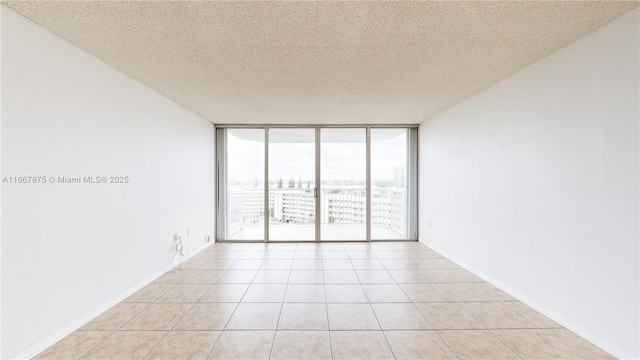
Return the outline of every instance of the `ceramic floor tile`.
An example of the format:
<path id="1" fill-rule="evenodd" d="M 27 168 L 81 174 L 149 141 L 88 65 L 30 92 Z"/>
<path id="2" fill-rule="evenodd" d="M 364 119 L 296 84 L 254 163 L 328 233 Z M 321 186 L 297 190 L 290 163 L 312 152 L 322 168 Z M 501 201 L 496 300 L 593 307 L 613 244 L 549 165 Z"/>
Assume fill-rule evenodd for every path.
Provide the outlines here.
<path id="1" fill-rule="evenodd" d="M 434 359 L 456 359 L 454 354 L 443 340 L 439 336 L 435 331 L 424 330 L 422 331 L 385 331 L 385 335 L 395 356 L 396 359 L 419 359 L 423 360 Z"/>
<path id="2" fill-rule="evenodd" d="M 387 260 L 388 259 L 403 259 L 403 258 L 397 251 L 393 250 L 374 250 L 373 252 L 377 259 Z"/>
<path id="3" fill-rule="evenodd" d="M 289 280 L 290 270 L 259 270 L 255 278 L 253 279 L 253 283 L 262 284 L 286 284 Z"/>
<path id="4" fill-rule="evenodd" d="M 331 359 L 331 347 L 329 333 L 328 331 L 278 331 L 276 334 L 271 355 L 271 359 L 276 360 L 325 359 Z"/>
<path id="5" fill-rule="evenodd" d="M 386 242 L 371 242 L 370 244 L 369 242 L 370 248 L 371 250 L 376 251 L 393 251 L 393 248 Z"/>
<path id="6" fill-rule="evenodd" d="M 257 284 L 253 283 L 249 288 L 243 297 L 242 302 L 255 302 L 253 303 L 262 302 L 282 302 L 285 295 L 285 291 L 287 288 L 287 284 Z"/>
<path id="7" fill-rule="evenodd" d="M 410 300 L 405 294 L 401 288 L 396 284 L 378 284 L 374 285 L 362 285 L 368 298 L 371 303 L 384 302 L 410 302 Z"/>
<path id="8" fill-rule="evenodd" d="M 33 360 L 61 360 L 78 359 L 84 355 L 108 337 L 113 334 L 113 331 L 76 331 L 56 343 L 36 356 Z"/>
<path id="9" fill-rule="evenodd" d="M 607 360 L 614 359 L 616 358 L 572 332 L 566 329 L 552 329 L 547 332 L 572 349 L 584 359 L 594 359 Z"/>
<path id="10" fill-rule="evenodd" d="M 330 330 L 379 330 L 381 329 L 377 319 L 370 305 L 368 304 L 327 304 L 329 323 Z"/>
<path id="11" fill-rule="evenodd" d="M 408 268 L 419 269 L 443 270 L 446 269 L 460 269 L 460 267 L 454 263 L 447 259 L 408 259 Z"/>
<path id="12" fill-rule="evenodd" d="M 215 345 L 209 354 L 208 359 L 231 360 L 239 360 L 243 359 L 252 360 L 264 360 L 269 359 L 275 334 L 275 331 L 224 331 L 219 337 Z"/>
<path id="13" fill-rule="evenodd" d="M 281 303 L 241 303 L 237 308 L 226 327 L 226 330 L 274 330 L 276 329 L 282 305 Z"/>
<path id="14" fill-rule="evenodd" d="M 173 269 L 160 277 L 153 282 L 157 284 L 164 283 L 175 284 L 179 283 L 183 280 L 195 270 L 189 269 Z"/>
<path id="15" fill-rule="evenodd" d="M 264 260 L 260 259 L 244 260 L 239 259 L 228 269 L 233 270 L 255 270 L 260 269 L 264 261 Z"/>
<path id="16" fill-rule="evenodd" d="M 361 284 L 354 270 L 323 270 L 324 280 L 325 284 Z"/>
<path id="17" fill-rule="evenodd" d="M 495 298 L 483 291 L 478 288 L 472 283 L 440 283 L 436 285 L 447 295 L 454 300 L 458 302 L 468 302 L 491 301 L 496 301 Z"/>
<path id="18" fill-rule="evenodd" d="M 401 259 L 379 259 L 380 263 L 388 270 L 402 270 L 411 269 L 407 260 Z"/>
<path id="19" fill-rule="evenodd" d="M 324 242 L 326 243 L 320 243 L 320 250 L 323 251 L 344 251 L 346 250 L 343 244 L 341 243 L 328 243 Z"/>
<path id="20" fill-rule="evenodd" d="M 484 282 L 482 283 L 475 283 L 474 285 L 483 291 L 487 293 L 499 301 L 505 302 L 518 301 L 510 295 L 506 293 L 494 286 L 488 283 Z"/>
<path id="21" fill-rule="evenodd" d="M 394 284 L 395 280 L 391 276 L 386 270 L 356 270 L 356 273 L 359 279 L 362 284 Z"/>
<path id="22" fill-rule="evenodd" d="M 320 244 L 313 242 L 300 242 L 299 244 L 298 242 L 296 249 L 296 253 L 301 252 L 307 252 L 309 251 L 320 252 L 321 248 L 320 249 Z"/>
<path id="23" fill-rule="evenodd" d="M 416 307 L 421 311 L 426 318 L 435 329 L 485 329 L 485 327 L 461 306 L 456 303 L 415 303 Z"/>
<path id="24" fill-rule="evenodd" d="M 200 268 L 203 264 L 207 262 L 207 260 L 203 260 L 195 259 L 192 258 L 177 266 L 176 265 L 176 269 L 196 269 Z"/>
<path id="25" fill-rule="evenodd" d="M 240 302 L 247 290 L 250 284 L 217 284 L 210 288 L 199 300 L 199 302 Z"/>
<path id="26" fill-rule="evenodd" d="M 296 260 L 321 260 L 321 253 L 316 251 L 296 251 L 294 258 L 294 268 L 297 268 L 295 267 L 296 263 Z"/>
<path id="27" fill-rule="evenodd" d="M 218 283 L 251 283 L 255 277 L 258 271 L 256 270 L 228 270 L 218 279 Z"/>
<path id="28" fill-rule="evenodd" d="M 449 302 L 453 299 L 447 295 L 441 288 L 434 284 L 400 284 L 400 286 L 409 298 L 414 302 Z"/>
<path id="29" fill-rule="evenodd" d="M 160 284 L 153 283 L 144 287 L 133 294 L 122 302 L 154 302 L 173 287 L 177 285 L 173 284 Z"/>
<path id="30" fill-rule="evenodd" d="M 207 284 L 177 284 L 167 292 L 159 298 L 158 297 L 157 302 L 186 302 L 190 303 L 197 302 L 207 291 L 212 286 Z"/>
<path id="31" fill-rule="evenodd" d="M 279 269 L 284 270 L 289 270 L 291 269 L 293 264 L 293 260 L 291 259 L 267 259 L 262 266 L 261 269 L 270 269 L 275 270 Z"/>
<path id="32" fill-rule="evenodd" d="M 323 260 L 349 260 L 349 257 L 346 251 L 322 251 L 321 254 Z"/>
<path id="33" fill-rule="evenodd" d="M 513 302 L 502 302 L 505 306 L 516 312 L 535 325 L 540 328 L 562 328 L 562 326 L 526 305 L 522 303 L 517 301 Z"/>
<path id="34" fill-rule="evenodd" d="M 260 252 L 254 251 L 256 252 L 246 252 L 241 255 L 239 259 L 240 260 L 264 260 L 268 258 L 268 252 Z"/>
<path id="35" fill-rule="evenodd" d="M 223 330 L 238 305 L 234 303 L 199 303 L 194 305 L 176 325 L 172 330 L 189 330 L 200 331 Z"/>
<path id="36" fill-rule="evenodd" d="M 266 244 L 216 243 L 154 281 L 40 354 L 35 359 L 142 359 L 259 359 L 296 359 L 311 358 L 360 359 L 390 358 L 405 359 L 448 359 L 457 355 L 459 359 L 614 359 L 609 354 L 423 245 L 410 242 L 368 243 L 276 243 Z"/>
<path id="37" fill-rule="evenodd" d="M 372 259 L 352 259 L 351 262 L 353 266 L 354 269 L 359 270 L 383 270 L 385 269 L 382 264 L 378 260 Z"/>
<path id="38" fill-rule="evenodd" d="M 373 260 L 377 259 L 372 251 L 347 251 L 347 252 L 349 259 L 354 260 L 369 260 L 369 259 Z"/>
<path id="39" fill-rule="evenodd" d="M 198 269 L 203 270 L 228 270 L 235 261 L 236 260 L 230 260 L 226 259 L 228 260 L 208 260 Z"/>
<path id="40" fill-rule="evenodd" d="M 293 261 L 292 268 L 294 270 L 322 270 L 322 261 L 319 257 L 318 259 L 297 259 Z"/>
<path id="41" fill-rule="evenodd" d="M 331 331 L 331 338 L 332 354 L 334 360 L 354 360 L 365 359 L 369 360 L 376 359 L 395 359 L 384 335 L 381 331 Z"/>
<path id="42" fill-rule="evenodd" d="M 225 272 L 221 270 L 195 270 L 183 279 L 181 283 L 200 284 L 214 284 Z"/>
<path id="43" fill-rule="evenodd" d="M 330 260 L 332 259 L 327 260 L 323 259 L 322 262 L 324 271 L 325 270 L 353 270 L 353 267 L 350 260 Z"/>
<path id="44" fill-rule="evenodd" d="M 460 360 L 469 359 L 497 359 L 504 360 L 511 359 L 516 360 L 520 358 L 488 330 L 448 330 L 439 332 L 441 336 L 457 356 Z"/>
<path id="45" fill-rule="evenodd" d="M 419 251 L 428 250 L 428 248 L 423 244 L 419 242 L 411 241 L 413 242 L 406 242 L 402 241 L 404 242 L 390 242 L 389 245 L 393 250 L 400 251 L 405 251 L 410 250 Z"/>
<path id="46" fill-rule="evenodd" d="M 408 259 L 434 259 L 443 258 L 442 256 L 433 251 L 427 250 L 415 251 L 399 250 L 397 251 L 403 258 Z"/>
<path id="47" fill-rule="evenodd" d="M 120 330 L 170 330 L 187 312 L 194 304 L 188 303 L 155 303 L 150 305 L 123 326 Z"/>
<path id="48" fill-rule="evenodd" d="M 469 282 L 467 276 L 463 273 L 458 270 L 422 270 L 421 272 L 423 276 L 431 282 L 436 283 L 464 283 Z"/>
<path id="49" fill-rule="evenodd" d="M 323 285 L 292 284 L 288 285 L 284 299 L 285 302 L 303 302 L 322 303 L 326 302 L 325 291 Z"/>
<path id="50" fill-rule="evenodd" d="M 143 359 L 152 349 L 167 333 L 166 331 L 117 331 L 112 335 L 94 348 L 81 359 L 86 360 L 132 360 Z"/>
<path id="51" fill-rule="evenodd" d="M 383 330 L 409 330 L 432 329 L 430 324 L 413 303 L 378 303 L 376 304 L 371 304 L 379 323 Z"/>
<path id="52" fill-rule="evenodd" d="M 537 327 L 517 313 L 511 310 L 499 302 L 467 302 L 460 305 L 488 329 L 503 329 L 532 328 Z"/>
<path id="53" fill-rule="evenodd" d="M 347 252 L 354 252 L 352 251 L 363 252 L 365 251 L 370 252 L 371 250 L 371 243 L 367 242 L 346 242 L 348 243 L 343 243 L 343 246 Z"/>
<path id="54" fill-rule="evenodd" d="M 269 252 L 273 246 L 275 244 L 273 243 L 264 243 L 260 242 L 262 243 L 256 243 L 250 244 L 246 251 L 251 251 L 251 252 L 255 251 L 260 252 Z"/>
<path id="55" fill-rule="evenodd" d="M 397 270 L 388 270 L 388 272 L 397 283 L 406 284 L 404 283 L 419 284 L 428 283 L 432 281 L 426 276 L 424 271 L 418 270 L 395 269 Z"/>
<path id="56" fill-rule="evenodd" d="M 293 260 L 295 257 L 295 251 L 278 251 L 274 250 L 268 254 L 268 259 L 273 260 Z"/>
<path id="57" fill-rule="evenodd" d="M 325 304 L 288 303 L 283 304 L 283 305 L 278 324 L 278 330 L 328 330 L 328 323 L 327 308 Z"/>
<path id="58" fill-rule="evenodd" d="M 221 251 L 219 252 L 215 252 L 211 258 L 211 259 L 215 259 L 222 260 L 220 259 L 229 260 L 235 260 L 239 259 L 244 252 L 240 251 Z"/>
<path id="59" fill-rule="evenodd" d="M 367 297 L 361 285 L 341 284 L 339 285 L 325 285 L 326 297 L 328 303 L 368 303 Z"/>
<path id="60" fill-rule="evenodd" d="M 204 360 L 214 345 L 220 333 L 219 331 L 170 331 L 143 360 L 173 360 L 177 359 L 190 360 Z"/>
<path id="61" fill-rule="evenodd" d="M 150 305 L 147 303 L 120 303 L 111 308 L 88 323 L 86 325 L 82 326 L 80 330 L 117 330 Z"/>
<path id="62" fill-rule="evenodd" d="M 557 359 L 580 359 L 580 357 L 570 348 L 554 337 L 548 330 L 536 329 L 512 329 L 510 330 L 492 330 L 493 333 L 524 360 Z"/>
<path id="63" fill-rule="evenodd" d="M 323 272 L 320 270 L 292 270 L 291 275 L 289 279 L 289 284 L 324 284 Z"/>

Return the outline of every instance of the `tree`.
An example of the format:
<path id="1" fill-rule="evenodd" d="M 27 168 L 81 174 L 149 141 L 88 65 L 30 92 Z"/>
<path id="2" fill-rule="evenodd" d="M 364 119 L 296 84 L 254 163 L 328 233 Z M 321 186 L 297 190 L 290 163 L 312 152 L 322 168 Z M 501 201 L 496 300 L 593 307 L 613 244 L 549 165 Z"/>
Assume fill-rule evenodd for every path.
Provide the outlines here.
<path id="1" fill-rule="evenodd" d="M 256 178 L 255 176 L 254 181 L 254 188 L 257 188 L 258 186 L 257 176 Z"/>
<path id="2" fill-rule="evenodd" d="M 299 177 L 298 188 L 302 188 L 301 176 Z"/>
<path id="3" fill-rule="evenodd" d="M 307 184 L 307 188 L 310 188 L 310 180 L 308 180 Z"/>
<path id="4" fill-rule="evenodd" d="M 290 188 L 294 188 L 295 186 L 294 180 L 292 176 L 289 181 L 288 187 Z"/>
<path id="5" fill-rule="evenodd" d="M 278 188 L 282 188 L 283 186 L 283 181 L 282 176 L 281 176 L 278 183 Z"/>

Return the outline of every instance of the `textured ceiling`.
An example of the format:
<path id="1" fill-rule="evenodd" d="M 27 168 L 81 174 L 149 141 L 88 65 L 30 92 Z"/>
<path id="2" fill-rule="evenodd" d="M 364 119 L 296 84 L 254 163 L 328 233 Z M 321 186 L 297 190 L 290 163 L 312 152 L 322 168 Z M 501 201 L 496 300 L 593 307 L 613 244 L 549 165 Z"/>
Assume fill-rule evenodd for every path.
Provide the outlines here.
<path id="1" fill-rule="evenodd" d="M 531 64 L 638 6 L 638 2 L 446 2 L 245 2 L 187 1 L 162 2 L 60 1 L 55 2 L 3 1 L 4 5 L 92 54 L 214 123 L 288 124 L 414 124 L 424 120 Z"/>

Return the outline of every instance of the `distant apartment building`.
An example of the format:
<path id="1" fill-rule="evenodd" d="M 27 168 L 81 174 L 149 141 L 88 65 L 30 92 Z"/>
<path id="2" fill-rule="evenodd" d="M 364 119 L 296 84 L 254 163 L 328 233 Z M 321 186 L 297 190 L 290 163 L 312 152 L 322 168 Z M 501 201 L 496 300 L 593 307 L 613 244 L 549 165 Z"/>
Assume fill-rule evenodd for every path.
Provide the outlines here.
<path id="1" fill-rule="evenodd" d="M 366 192 L 363 187 L 325 186 L 322 191 L 320 199 L 320 222 L 327 224 L 364 224 L 366 220 Z M 315 222 L 315 202 L 313 189 L 306 188 L 277 188 L 269 190 L 269 221 L 274 222 L 301 224 L 309 224 Z M 371 207 L 372 224 L 391 228 L 400 234 L 405 235 L 407 230 L 407 190 L 405 186 L 394 186 L 372 188 Z M 231 228 L 239 229 L 243 227 L 263 223 L 264 205 L 264 188 L 247 188 L 237 187 L 229 190 L 229 220 Z"/>

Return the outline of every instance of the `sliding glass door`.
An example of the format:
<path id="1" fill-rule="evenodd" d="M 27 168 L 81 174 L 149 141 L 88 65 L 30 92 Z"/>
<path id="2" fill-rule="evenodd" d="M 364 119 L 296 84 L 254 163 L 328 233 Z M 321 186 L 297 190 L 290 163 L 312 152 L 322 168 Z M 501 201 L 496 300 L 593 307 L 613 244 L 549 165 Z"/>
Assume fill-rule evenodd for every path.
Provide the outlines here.
<path id="1" fill-rule="evenodd" d="M 417 127 L 396 128 L 372 126 L 332 127 L 305 126 L 295 127 L 240 127 L 222 126 L 216 128 L 217 154 L 217 239 L 233 241 L 358 241 L 385 240 L 417 240 Z"/>
<path id="2" fill-rule="evenodd" d="M 269 198 L 269 241 L 315 241 L 316 237 L 315 180 L 315 166 L 316 158 L 315 144 L 316 130 L 312 128 L 270 128 L 268 132 L 268 163 L 269 183 L 268 188 Z"/>
<path id="3" fill-rule="evenodd" d="M 321 168 L 320 175 L 321 179 L 320 184 L 321 193 L 320 204 L 321 214 L 320 218 L 321 224 L 320 240 L 363 240 L 367 238 L 366 231 L 367 217 L 366 210 L 367 206 L 366 185 L 366 128 L 330 128 L 328 129 L 320 129 L 320 160 Z"/>

